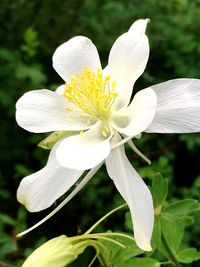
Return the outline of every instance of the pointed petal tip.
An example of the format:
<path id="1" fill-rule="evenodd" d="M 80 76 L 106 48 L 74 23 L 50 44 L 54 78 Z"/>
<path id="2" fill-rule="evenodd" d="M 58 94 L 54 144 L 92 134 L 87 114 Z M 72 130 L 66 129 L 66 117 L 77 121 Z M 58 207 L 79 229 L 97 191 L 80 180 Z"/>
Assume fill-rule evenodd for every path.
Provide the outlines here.
<path id="1" fill-rule="evenodd" d="M 148 18 L 144 19 L 140 19 L 134 22 L 131 26 L 129 30 L 129 32 L 133 32 L 139 34 L 145 34 L 146 28 L 148 23 L 150 23 L 150 19 Z"/>
<path id="2" fill-rule="evenodd" d="M 152 251 L 151 241 L 153 228 L 153 221 L 150 219 L 146 226 L 146 227 L 150 226 L 149 232 L 148 233 L 144 231 L 144 225 L 142 230 L 141 225 L 141 222 L 137 222 L 137 224 L 136 225 L 136 221 L 135 220 L 135 225 L 133 222 L 134 228 L 134 235 L 135 241 L 138 247 L 144 251 Z M 140 223 L 139 226 L 138 223 L 139 223 Z"/>
<path id="3" fill-rule="evenodd" d="M 116 90 L 118 94 L 116 101 L 115 106 L 118 110 L 123 107 L 127 106 L 129 104 L 135 82 L 142 74 L 146 67 L 149 56 L 149 42 L 145 32 L 148 21 L 148 19 L 141 19 L 133 23 L 129 30 L 125 33 L 119 36 L 114 43 L 110 51 L 108 62 L 107 72 L 109 68 L 109 74 L 111 75 L 112 79 L 116 81 Z"/>
<path id="4" fill-rule="evenodd" d="M 139 245 L 138 245 L 142 250 L 150 252 L 151 250 L 152 252 L 152 248 L 150 244 L 148 243 L 144 243 Z"/>
<path id="5" fill-rule="evenodd" d="M 149 236 L 145 235 L 143 231 L 139 231 L 139 228 L 138 228 L 134 230 L 134 235 L 135 241 L 138 247 L 144 251 L 152 251 L 152 247 L 150 243 L 151 241 L 151 235 Z"/>

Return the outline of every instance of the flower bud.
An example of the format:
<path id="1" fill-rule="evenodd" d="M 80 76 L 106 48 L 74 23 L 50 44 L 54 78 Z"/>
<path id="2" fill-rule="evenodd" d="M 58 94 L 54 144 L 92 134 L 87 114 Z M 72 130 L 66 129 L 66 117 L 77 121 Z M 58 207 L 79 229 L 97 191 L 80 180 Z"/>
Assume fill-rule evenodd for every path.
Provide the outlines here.
<path id="1" fill-rule="evenodd" d="M 22 266 L 23 267 L 54 267 L 56 266 L 63 267 L 72 262 L 77 258 L 79 254 L 83 253 L 84 249 L 88 246 L 87 245 L 79 243 L 75 244 L 72 243 L 72 239 L 64 235 L 59 236 L 48 241 L 35 250 L 27 259 Z"/>

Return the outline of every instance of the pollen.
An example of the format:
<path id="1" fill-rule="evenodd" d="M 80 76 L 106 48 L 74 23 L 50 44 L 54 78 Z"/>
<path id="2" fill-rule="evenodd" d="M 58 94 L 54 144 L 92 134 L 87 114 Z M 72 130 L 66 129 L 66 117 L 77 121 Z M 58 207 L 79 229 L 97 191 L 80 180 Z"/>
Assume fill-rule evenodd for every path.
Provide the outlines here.
<path id="1" fill-rule="evenodd" d="M 115 90 L 116 84 L 113 80 L 111 83 L 111 76 L 103 76 L 101 69 L 97 69 L 96 73 L 93 73 L 89 68 L 85 66 L 82 73 L 75 76 L 72 76 L 70 80 L 65 84 L 65 89 L 63 94 L 67 99 L 68 101 L 78 108 L 77 112 L 77 116 L 82 117 L 87 117 L 87 123 L 90 124 L 95 120 L 99 120 L 103 121 L 104 125 L 104 130 L 103 128 L 102 134 L 106 137 L 109 131 L 108 126 L 108 121 L 110 117 L 112 109 L 113 104 L 117 96 L 117 92 Z M 67 107 L 66 110 L 71 111 Z"/>

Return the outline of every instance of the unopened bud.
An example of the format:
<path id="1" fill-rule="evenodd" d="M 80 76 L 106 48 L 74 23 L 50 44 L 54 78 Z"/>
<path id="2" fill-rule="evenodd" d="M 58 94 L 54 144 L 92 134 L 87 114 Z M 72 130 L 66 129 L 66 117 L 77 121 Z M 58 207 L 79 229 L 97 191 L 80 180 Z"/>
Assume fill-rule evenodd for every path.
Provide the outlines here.
<path id="1" fill-rule="evenodd" d="M 72 262 L 77 258 L 79 254 L 83 253 L 84 249 L 88 246 L 86 245 L 81 245 L 81 242 L 77 244 L 72 244 L 72 240 L 66 236 L 62 235 L 60 236 L 52 239 L 45 243 L 34 251 L 27 259 L 22 266 L 23 267 L 54 267 L 56 266 L 63 267 Z"/>

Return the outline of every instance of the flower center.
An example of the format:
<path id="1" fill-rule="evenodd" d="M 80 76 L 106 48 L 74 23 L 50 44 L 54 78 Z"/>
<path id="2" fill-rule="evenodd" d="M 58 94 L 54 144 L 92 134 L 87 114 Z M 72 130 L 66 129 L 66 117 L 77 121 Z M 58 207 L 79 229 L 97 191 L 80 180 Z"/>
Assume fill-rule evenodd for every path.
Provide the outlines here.
<path id="1" fill-rule="evenodd" d="M 71 78 L 65 85 L 65 90 L 63 94 L 67 99 L 71 103 L 80 109 L 77 111 L 79 115 L 78 117 L 85 117 L 88 119 L 86 123 L 91 124 L 95 120 L 101 120 L 104 124 L 104 128 L 102 132 L 104 136 L 108 134 L 104 133 L 104 131 L 109 132 L 108 127 L 108 120 L 111 114 L 111 109 L 114 102 L 117 96 L 117 92 L 115 90 L 115 82 L 110 82 L 110 76 L 103 77 L 101 69 L 98 69 L 95 74 L 87 67 L 85 65 L 83 73 L 73 76 Z M 73 111 L 71 109 L 67 108 L 65 108 L 69 111 Z"/>

